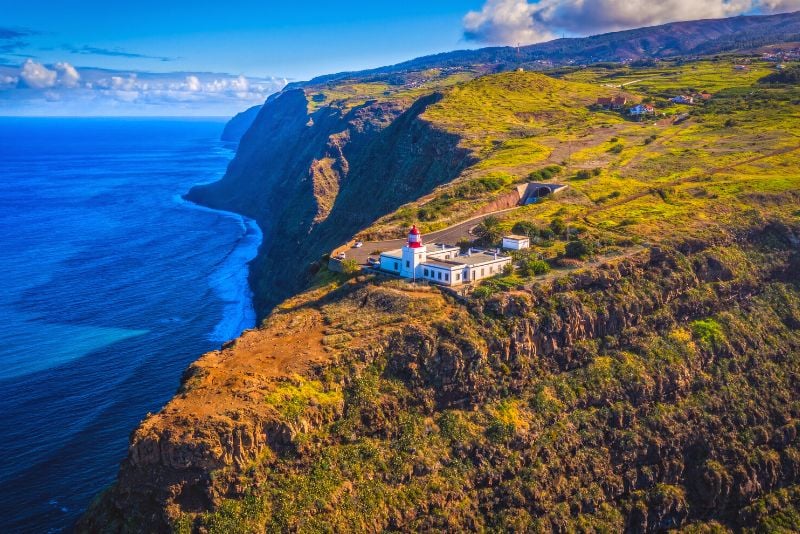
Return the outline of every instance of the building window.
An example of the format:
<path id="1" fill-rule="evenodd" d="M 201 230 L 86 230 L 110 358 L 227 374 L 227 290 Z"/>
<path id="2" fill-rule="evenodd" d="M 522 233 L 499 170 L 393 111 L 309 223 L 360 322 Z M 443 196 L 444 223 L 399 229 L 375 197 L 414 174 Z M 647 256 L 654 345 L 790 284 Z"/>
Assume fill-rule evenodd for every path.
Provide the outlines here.
<path id="1" fill-rule="evenodd" d="M 424 276 L 428 276 L 428 270 L 426 267 L 423 272 Z"/>
<path id="2" fill-rule="evenodd" d="M 455 276 L 455 280 L 458 281 L 460 280 L 460 274 L 456 274 Z"/>
<path id="3" fill-rule="evenodd" d="M 438 279 L 441 280 L 442 278 L 442 274 L 443 273 L 439 272 L 436 274 L 438 275 Z"/>
<path id="4" fill-rule="evenodd" d="M 409 268 L 410 268 L 410 261 L 406 260 L 406 267 Z"/>
<path id="5" fill-rule="evenodd" d="M 446 273 L 444 277 L 445 281 L 449 281 L 449 274 Z"/>
<path id="6" fill-rule="evenodd" d="M 394 262 L 394 270 L 399 271 L 399 264 L 398 262 Z"/>
<path id="7" fill-rule="evenodd" d="M 481 277 L 483 277 L 485 275 L 484 268 L 481 268 Z"/>

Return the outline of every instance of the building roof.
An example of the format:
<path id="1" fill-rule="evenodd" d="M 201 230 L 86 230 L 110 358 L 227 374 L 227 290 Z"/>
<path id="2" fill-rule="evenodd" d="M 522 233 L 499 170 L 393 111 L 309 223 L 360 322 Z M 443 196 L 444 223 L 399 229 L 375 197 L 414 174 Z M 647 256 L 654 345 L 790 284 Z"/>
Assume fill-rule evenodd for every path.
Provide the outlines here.
<path id="1" fill-rule="evenodd" d="M 384 256 L 399 259 L 403 258 L 402 257 L 402 249 L 397 249 L 395 250 L 385 251 L 380 254 L 380 256 Z"/>
<path id="2" fill-rule="evenodd" d="M 529 240 L 529 238 L 525 236 L 522 236 L 514 234 L 510 234 L 510 235 L 503 236 L 503 239 L 516 240 L 516 241 L 525 240 Z"/>
<path id="3" fill-rule="evenodd" d="M 509 256 L 499 254 L 495 257 L 495 253 L 481 252 L 473 252 L 470 256 L 464 255 L 446 261 L 457 263 L 464 265 L 473 266 L 511 259 Z"/>
<path id="4" fill-rule="evenodd" d="M 463 264 L 458 263 L 448 260 L 443 260 L 445 261 L 434 259 L 429 259 L 424 262 L 421 265 L 425 266 L 441 268 L 452 270 L 462 268 Z"/>

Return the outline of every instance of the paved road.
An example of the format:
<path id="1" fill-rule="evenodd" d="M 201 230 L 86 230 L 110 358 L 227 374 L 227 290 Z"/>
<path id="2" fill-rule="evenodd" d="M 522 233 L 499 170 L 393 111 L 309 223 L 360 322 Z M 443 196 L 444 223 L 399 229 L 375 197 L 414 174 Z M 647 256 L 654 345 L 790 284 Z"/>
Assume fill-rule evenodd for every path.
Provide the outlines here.
<path id="1" fill-rule="evenodd" d="M 439 243 L 456 244 L 460 239 L 472 237 L 470 230 L 479 224 L 485 217 L 496 215 L 514 210 L 519 207 L 511 208 L 477 216 L 447 228 L 427 234 L 423 234 L 423 243 L 428 244 Z M 376 251 L 382 252 L 401 248 L 406 243 L 406 239 L 397 239 L 382 241 L 365 241 L 362 248 L 352 248 L 353 242 L 334 250 L 333 255 L 344 252 L 347 259 L 354 259 L 361 264 L 367 264 L 367 258 L 371 256 L 377 258 L 379 254 L 372 254 Z"/>

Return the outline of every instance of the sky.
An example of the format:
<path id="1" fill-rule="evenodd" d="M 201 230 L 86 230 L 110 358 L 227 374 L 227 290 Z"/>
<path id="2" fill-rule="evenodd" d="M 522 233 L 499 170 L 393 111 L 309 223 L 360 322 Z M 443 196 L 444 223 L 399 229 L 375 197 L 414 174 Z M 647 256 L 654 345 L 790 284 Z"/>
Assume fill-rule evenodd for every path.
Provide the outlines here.
<path id="1" fill-rule="evenodd" d="M 327 73 L 388 65 L 426 54 L 498 44 L 532 44 L 563 35 L 581 36 L 673 21 L 800 10 L 800 0 L 535 0 L 490 0 L 318 1 L 287 2 L 240 0 L 226 2 L 202 0 L 115 2 L 92 0 L 0 0 L 0 115 L 181 115 L 228 116 L 262 101 L 287 83 Z"/>

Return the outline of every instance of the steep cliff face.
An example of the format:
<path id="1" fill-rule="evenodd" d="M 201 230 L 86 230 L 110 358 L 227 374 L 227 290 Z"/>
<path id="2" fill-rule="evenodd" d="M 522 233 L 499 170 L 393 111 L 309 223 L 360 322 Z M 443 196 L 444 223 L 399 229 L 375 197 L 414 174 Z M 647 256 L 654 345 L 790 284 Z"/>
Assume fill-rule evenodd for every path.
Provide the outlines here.
<path id="1" fill-rule="evenodd" d="M 236 156 L 222 181 L 191 189 L 188 199 L 213 207 L 239 212 L 255 219 L 264 231 L 264 241 L 251 270 L 251 281 L 256 297 L 256 307 L 262 317 L 274 305 L 303 287 L 312 263 L 379 217 L 453 179 L 472 161 L 468 151 L 458 148 L 459 137 L 435 129 L 419 116 L 441 96 L 433 94 L 411 104 L 370 102 L 349 110 L 327 106 L 309 114 L 306 94 L 300 89 L 286 91 L 272 98 L 265 104 L 253 125 L 242 139 Z"/>
<path id="2" fill-rule="evenodd" d="M 259 105 L 251 107 L 244 111 L 237 114 L 228 121 L 221 135 L 221 140 L 228 143 L 238 143 L 255 120 L 262 106 Z"/>
<path id="3" fill-rule="evenodd" d="M 248 333 L 228 349 L 206 355 L 187 372 L 181 392 L 162 412 L 144 422 L 135 433 L 118 482 L 80 526 L 86 531 L 101 526 L 132 531 L 202 528 L 212 531 L 347 530 L 621 530 L 656 532 L 710 519 L 742 527 L 755 512 L 746 508 L 756 499 L 797 483 L 800 466 L 800 386 L 798 372 L 800 301 L 796 231 L 767 225 L 732 243 L 686 243 L 677 250 L 659 248 L 555 280 L 552 284 L 462 302 L 431 288 L 414 288 L 395 281 L 361 279 L 330 293 L 310 293 L 281 306 L 261 331 Z"/>

